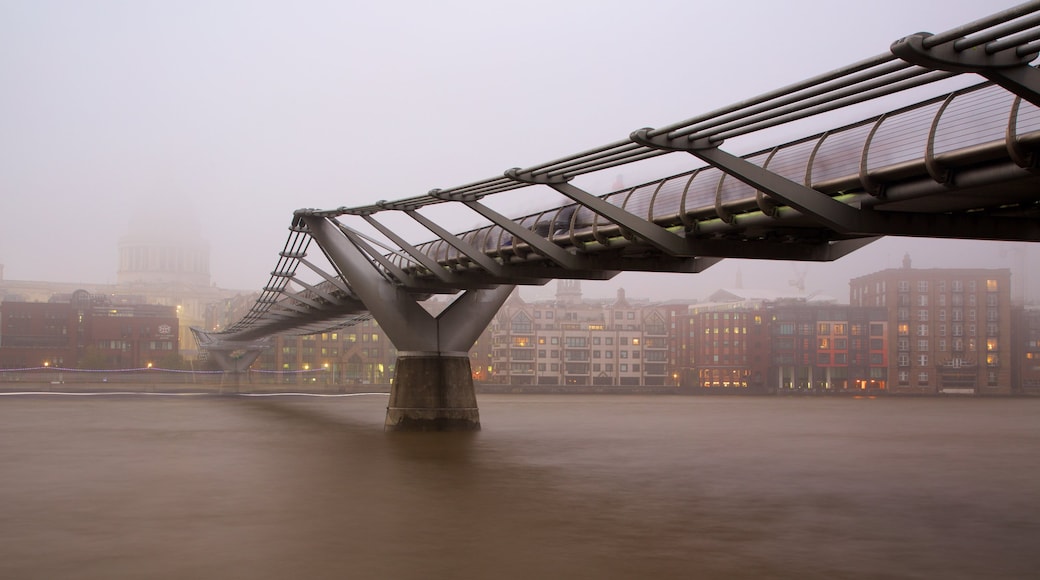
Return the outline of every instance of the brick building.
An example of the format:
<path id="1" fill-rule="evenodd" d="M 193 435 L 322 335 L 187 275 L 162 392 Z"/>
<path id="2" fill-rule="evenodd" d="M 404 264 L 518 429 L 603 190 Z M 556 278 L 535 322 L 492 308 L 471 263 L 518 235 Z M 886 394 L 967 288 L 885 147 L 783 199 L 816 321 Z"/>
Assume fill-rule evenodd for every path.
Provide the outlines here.
<path id="1" fill-rule="evenodd" d="M 54 296 L 49 302 L 27 302 L 4 300 L 0 305 L 0 368 L 31 368 L 44 366 L 91 369 L 127 369 L 157 366 L 178 356 L 178 322 L 176 309 L 171 306 L 143 304 L 133 298 L 90 294 L 82 289 L 71 294 Z"/>
<path id="2" fill-rule="evenodd" d="M 933 394 L 938 393 L 987 394 L 1006 394 L 1011 392 L 1012 376 L 1011 305 L 1010 295 L 1011 277 L 1008 269 L 914 269 L 907 255 L 902 268 L 879 271 L 850 281 L 850 303 L 854 306 L 885 307 L 891 336 L 888 348 L 889 389 L 895 393 Z"/>
<path id="3" fill-rule="evenodd" d="M 889 340 L 887 315 L 884 308 L 780 303 L 770 306 L 771 364 L 766 383 L 770 390 L 784 391 L 851 392 L 883 392 L 888 386 L 887 352 Z"/>
<path id="4" fill-rule="evenodd" d="M 1012 342 L 1011 354 L 1012 358 L 1012 385 L 1019 393 L 1028 394 L 1040 394 L 1040 307 L 1021 307 L 1013 309 L 1011 330 Z"/>

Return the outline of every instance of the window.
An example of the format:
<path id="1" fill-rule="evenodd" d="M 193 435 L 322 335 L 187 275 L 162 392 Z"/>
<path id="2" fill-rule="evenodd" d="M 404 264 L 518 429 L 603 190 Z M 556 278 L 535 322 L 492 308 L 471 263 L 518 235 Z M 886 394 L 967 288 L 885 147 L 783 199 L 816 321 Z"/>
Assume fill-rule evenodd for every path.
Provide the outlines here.
<path id="1" fill-rule="evenodd" d="M 918 293 L 919 292 L 928 292 L 928 281 L 918 281 L 917 286 Z"/>
<path id="2" fill-rule="evenodd" d="M 927 366 L 928 364 L 928 355 L 926 354 L 919 354 L 917 357 L 917 365 L 923 367 Z"/>

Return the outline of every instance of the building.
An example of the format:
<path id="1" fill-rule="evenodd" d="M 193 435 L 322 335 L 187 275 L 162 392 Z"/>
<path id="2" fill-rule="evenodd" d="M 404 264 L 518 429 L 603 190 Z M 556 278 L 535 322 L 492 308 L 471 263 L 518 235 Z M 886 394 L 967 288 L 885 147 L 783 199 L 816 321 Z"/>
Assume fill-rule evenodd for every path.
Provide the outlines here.
<path id="1" fill-rule="evenodd" d="M 269 349 L 265 350 L 250 369 L 259 374 L 269 374 L 280 382 L 298 383 L 307 381 L 341 385 L 388 384 L 393 376 L 397 352 L 373 318 L 338 331 L 299 336 L 277 336 Z"/>
<path id="2" fill-rule="evenodd" d="M 771 320 L 770 332 L 771 363 L 766 382 L 767 388 L 772 391 L 877 393 L 887 390 L 889 373 L 887 352 L 889 340 L 887 313 L 885 308 L 781 302 L 770 306 L 768 314 Z"/>
<path id="3" fill-rule="evenodd" d="M 128 232 L 118 241 L 116 269 L 116 284 L 94 284 L 12 280 L 5 279 L 0 265 L 0 300 L 28 302 L 47 302 L 54 295 L 69 294 L 82 289 L 94 296 L 135 296 L 140 303 L 173 307 L 177 312 L 177 327 L 179 354 L 186 359 L 196 359 L 199 354 L 190 330 L 192 326 L 209 328 L 206 318 L 214 304 L 220 304 L 237 296 L 252 296 L 246 292 L 218 288 L 210 281 L 209 246 L 202 238 L 198 227 L 191 218 L 164 215 L 164 220 L 156 220 L 150 215 L 138 215 L 131 222 Z"/>
<path id="4" fill-rule="evenodd" d="M 893 393 L 920 394 L 952 393 L 963 394 L 1007 394 L 1011 392 L 1012 377 L 1011 304 L 1010 293 L 1011 277 L 1009 269 L 914 269 L 907 255 L 902 268 L 882 270 L 850 281 L 850 302 L 853 306 L 886 308 L 890 340 L 887 347 L 889 388 Z"/>
<path id="5" fill-rule="evenodd" d="M 1012 385 L 1016 393 L 1040 395 L 1040 307 L 1021 307 L 1013 310 L 1012 321 Z"/>
<path id="6" fill-rule="evenodd" d="M 579 280 L 558 280 L 556 300 L 525 303 L 516 293 L 505 303 L 491 324 L 492 357 L 490 382 L 509 385 L 579 386 L 674 386 L 669 361 L 672 314 L 676 306 L 631 303 L 620 289 L 614 301 L 587 301 L 582 299 Z"/>
<path id="7" fill-rule="evenodd" d="M 178 350 L 178 323 L 175 307 L 145 304 L 131 297 L 112 297 L 104 295 L 92 295 L 84 290 L 77 290 L 71 294 L 57 295 L 47 302 L 24 302 L 7 299 L 0 303 L 0 368 L 10 369 L 44 367 L 56 367 L 86 369 L 128 369 L 166 366 L 176 358 Z"/>

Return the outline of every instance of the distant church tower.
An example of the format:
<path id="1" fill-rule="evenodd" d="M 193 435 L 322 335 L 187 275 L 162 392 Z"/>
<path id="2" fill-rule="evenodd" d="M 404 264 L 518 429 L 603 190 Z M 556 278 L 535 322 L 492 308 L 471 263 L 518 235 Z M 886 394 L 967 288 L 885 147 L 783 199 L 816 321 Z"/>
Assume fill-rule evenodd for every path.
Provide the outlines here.
<path id="1" fill-rule="evenodd" d="M 576 304 L 580 304 L 582 299 L 581 284 L 581 280 L 571 280 L 559 279 L 557 281 L 556 302 L 560 304 L 571 305 Z"/>

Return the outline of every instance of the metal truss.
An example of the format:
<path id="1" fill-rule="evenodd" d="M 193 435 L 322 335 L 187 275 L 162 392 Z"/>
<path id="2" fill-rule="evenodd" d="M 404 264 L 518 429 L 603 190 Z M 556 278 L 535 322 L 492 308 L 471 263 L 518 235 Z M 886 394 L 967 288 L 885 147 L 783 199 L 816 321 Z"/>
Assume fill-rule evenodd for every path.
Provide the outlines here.
<path id="1" fill-rule="evenodd" d="M 404 199 L 350 208 L 296 210 L 286 248 L 252 311 L 222 334 L 240 339 L 282 332 L 310 333 L 356 322 L 371 313 L 410 350 L 409 329 L 437 324 L 421 316 L 414 302 L 435 293 L 466 292 L 459 303 L 501 301 L 512 284 L 541 284 L 556 278 L 608 279 L 621 271 L 699 272 L 726 257 L 815 261 L 835 260 L 885 235 L 1040 242 L 1040 72 L 1031 65 L 1040 52 L 1040 2 L 1030 2 L 940 34 L 917 33 L 898 40 L 885 53 L 727 107 L 662 127 L 639 129 L 620 141 L 529 167 L 510 169 L 500 176 Z M 979 75 L 983 83 L 742 157 L 722 149 L 725 141 L 949 79 L 958 75 Z M 603 195 L 592 194 L 571 183 L 576 177 L 678 152 L 689 154 L 702 163 L 692 170 Z M 571 202 L 518 217 L 506 217 L 483 202 L 485 198 L 526 188 L 552 188 Z M 424 207 L 445 204 L 463 206 L 485 218 L 491 225 L 459 233 L 421 213 Z M 392 211 L 408 217 L 434 236 L 428 243 L 411 244 L 379 218 Z M 328 272 L 305 260 L 310 242 L 314 240 L 336 270 Z M 323 282 L 309 286 L 295 275 L 301 263 L 320 276 Z M 361 224 L 376 230 L 383 240 L 361 233 Z"/>

